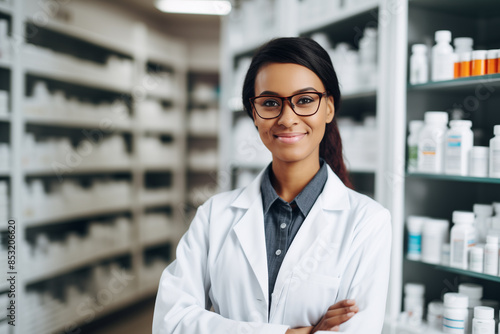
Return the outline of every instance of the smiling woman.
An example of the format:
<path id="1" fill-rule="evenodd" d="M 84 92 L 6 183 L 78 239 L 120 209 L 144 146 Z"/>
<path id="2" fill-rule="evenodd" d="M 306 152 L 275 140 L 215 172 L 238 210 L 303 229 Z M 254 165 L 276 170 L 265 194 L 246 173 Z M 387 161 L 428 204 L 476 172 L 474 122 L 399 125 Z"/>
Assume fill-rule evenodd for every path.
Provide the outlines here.
<path id="1" fill-rule="evenodd" d="M 329 56 L 316 42 L 306 38 L 279 38 L 271 41 L 262 47 L 254 57 L 244 82 L 243 101 L 246 111 L 253 120 L 263 142 L 272 154 L 273 160 L 249 186 L 214 196 L 200 207 L 190 227 L 177 247 L 177 260 L 163 272 L 157 297 L 153 326 L 153 333 L 314 333 L 322 331 L 339 331 L 347 333 L 381 333 L 388 285 L 391 235 L 390 215 L 387 210 L 371 199 L 352 190 L 343 160 L 341 140 L 335 119 L 340 105 L 339 84 Z"/>

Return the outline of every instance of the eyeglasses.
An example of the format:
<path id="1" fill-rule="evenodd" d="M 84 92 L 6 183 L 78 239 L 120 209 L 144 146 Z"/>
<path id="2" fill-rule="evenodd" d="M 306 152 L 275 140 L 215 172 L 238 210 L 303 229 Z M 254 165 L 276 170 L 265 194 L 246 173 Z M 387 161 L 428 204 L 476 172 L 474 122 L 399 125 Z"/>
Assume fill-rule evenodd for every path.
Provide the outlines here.
<path id="1" fill-rule="evenodd" d="M 249 99 L 257 114 L 264 119 L 273 119 L 279 117 L 282 113 L 285 100 L 288 100 L 294 113 L 300 116 L 313 116 L 319 109 L 322 97 L 328 94 L 325 92 L 302 92 L 288 97 L 272 96 L 257 96 Z"/>

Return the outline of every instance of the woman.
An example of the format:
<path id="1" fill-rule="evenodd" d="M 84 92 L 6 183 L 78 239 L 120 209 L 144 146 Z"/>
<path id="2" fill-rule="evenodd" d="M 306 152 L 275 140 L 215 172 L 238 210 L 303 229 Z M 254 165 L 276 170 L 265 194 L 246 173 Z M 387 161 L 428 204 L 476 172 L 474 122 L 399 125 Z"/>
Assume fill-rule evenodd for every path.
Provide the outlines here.
<path id="1" fill-rule="evenodd" d="M 256 126 L 263 142 L 273 155 L 272 163 L 247 187 L 214 196 L 200 207 L 188 231 L 179 243 L 176 260 L 164 272 L 161 278 L 153 322 L 153 333 L 287 333 L 314 333 L 322 331 L 335 331 L 360 334 L 381 332 L 388 284 L 391 232 L 389 212 L 370 198 L 351 190 L 342 155 L 341 140 L 334 116 L 340 102 L 339 84 L 329 56 L 315 41 L 305 38 L 279 38 L 266 43 L 255 55 L 246 76 L 243 89 L 243 104 Z M 213 305 L 214 312 L 207 311 Z"/>

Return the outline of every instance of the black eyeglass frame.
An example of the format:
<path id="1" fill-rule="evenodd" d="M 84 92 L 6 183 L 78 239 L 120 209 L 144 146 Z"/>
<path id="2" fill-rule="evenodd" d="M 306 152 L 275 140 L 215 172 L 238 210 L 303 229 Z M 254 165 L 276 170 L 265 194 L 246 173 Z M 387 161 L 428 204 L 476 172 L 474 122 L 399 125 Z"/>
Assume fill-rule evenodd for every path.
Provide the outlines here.
<path id="1" fill-rule="evenodd" d="M 257 96 L 249 98 L 250 103 L 258 116 L 263 119 L 274 119 L 280 117 L 282 113 L 285 104 L 285 100 L 287 100 L 291 106 L 292 110 L 297 116 L 306 117 L 312 116 L 317 113 L 321 105 L 322 97 L 328 95 L 327 91 L 323 92 L 314 92 L 303 92 L 297 93 L 287 97 L 283 97 L 274 95 L 265 95 Z M 298 95 L 302 95 L 304 94 L 315 94 L 319 96 L 319 101 L 318 106 L 315 112 L 311 114 L 307 115 L 302 115 L 298 114 L 295 110 L 295 106 L 292 102 L 292 98 Z M 271 117 L 262 117 L 258 112 L 256 106 L 255 108 L 254 100 L 258 98 L 262 98 L 263 97 L 278 98 L 282 100 L 282 104 L 280 112 L 277 116 Z"/>

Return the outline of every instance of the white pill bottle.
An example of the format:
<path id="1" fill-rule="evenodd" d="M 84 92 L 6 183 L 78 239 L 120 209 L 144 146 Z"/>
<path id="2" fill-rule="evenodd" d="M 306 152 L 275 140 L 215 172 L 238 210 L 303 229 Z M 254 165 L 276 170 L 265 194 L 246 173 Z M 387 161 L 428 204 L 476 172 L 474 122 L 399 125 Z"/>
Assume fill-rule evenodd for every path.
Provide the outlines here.
<path id="1" fill-rule="evenodd" d="M 418 172 L 425 173 L 443 173 L 443 167 L 445 135 L 447 130 L 448 116 L 447 112 L 433 111 L 427 111 L 424 116 L 425 124 L 419 133 L 418 140 Z"/>
<path id="2" fill-rule="evenodd" d="M 443 325 L 443 332 L 451 334 L 466 334 L 468 312 L 467 308 L 468 306 L 468 297 L 464 295 L 457 293 L 445 293 L 444 296 L 444 302 Z"/>
<path id="3" fill-rule="evenodd" d="M 495 334 L 495 326 L 494 313 L 494 309 L 490 307 L 480 306 L 476 306 L 474 309 L 474 315 L 472 329 L 472 334 Z"/>
<path id="4" fill-rule="evenodd" d="M 474 224 L 475 216 L 473 212 L 461 211 L 453 211 L 453 221 L 454 225 L 451 230 L 450 235 L 450 266 L 466 270 L 468 269 L 468 253 L 471 248 L 475 246 L 475 241 L 476 231 Z"/>

